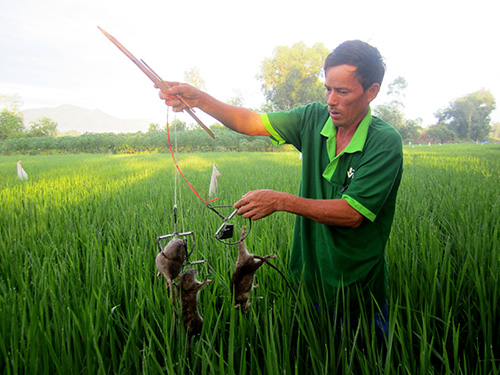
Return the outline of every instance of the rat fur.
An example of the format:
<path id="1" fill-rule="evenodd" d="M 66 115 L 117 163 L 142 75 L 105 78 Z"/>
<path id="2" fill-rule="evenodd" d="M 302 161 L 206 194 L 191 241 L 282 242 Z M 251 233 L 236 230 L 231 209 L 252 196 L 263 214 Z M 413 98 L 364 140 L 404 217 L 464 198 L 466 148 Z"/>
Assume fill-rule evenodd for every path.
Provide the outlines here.
<path id="1" fill-rule="evenodd" d="M 157 277 L 160 278 L 162 274 L 166 278 L 167 282 L 166 287 L 170 289 L 172 303 L 174 303 L 174 293 L 173 280 L 178 277 L 186 260 L 187 248 L 186 242 L 181 239 L 172 239 L 157 256 L 155 260 L 155 263 L 158 270 Z M 175 320 L 175 308 L 174 310 L 174 322 Z"/>
<path id="2" fill-rule="evenodd" d="M 187 332 L 189 340 L 193 335 L 197 335 L 201 332 L 203 320 L 198 310 L 198 292 L 204 288 L 212 280 L 207 280 L 203 282 L 198 281 L 196 278 L 197 269 L 192 268 L 185 271 L 180 277 L 177 286 L 178 290 L 180 290 L 180 296 L 184 326 Z"/>
<path id="3" fill-rule="evenodd" d="M 243 239 L 246 232 L 246 227 L 242 227 L 240 241 L 238 245 L 238 255 L 230 286 L 235 302 L 235 308 L 240 308 L 243 313 L 246 313 L 250 305 L 248 301 L 251 290 L 258 287 L 258 285 L 253 286 L 253 282 L 256 271 L 259 268 L 271 258 L 276 258 L 276 255 L 267 255 L 263 257 L 251 254 L 247 250 Z"/>

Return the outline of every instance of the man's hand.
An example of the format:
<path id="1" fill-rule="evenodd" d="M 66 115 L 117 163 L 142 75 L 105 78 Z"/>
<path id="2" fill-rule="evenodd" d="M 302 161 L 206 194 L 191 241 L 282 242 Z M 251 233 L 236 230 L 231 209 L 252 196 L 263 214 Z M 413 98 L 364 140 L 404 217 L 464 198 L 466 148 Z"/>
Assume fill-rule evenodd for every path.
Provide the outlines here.
<path id="1" fill-rule="evenodd" d="M 272 190 L 255 190 L 247 193 L 238 201 L 232 206 L 238 210 L 236 214 L 241 215 L 245 218 L 249 218 L 252 220 L 257 220 L 266 217 L 279 210 L 279 199 L 282 193 Z"/>
<path id="2" fill-rule="evenodd" d="M 187 107 L 183 102 L 187 103 L 190 107 L 197 107 L 200 97 L 200 90 L 193 86 L 187 84 L 175 82 L 170 82 L 164 81 L 170 88 L 167 93 L 163 92 L 159 93 L 160 98 L 165 101 L 167 105 L 172 107 L 174 112 L 181 112 Z M 182 97 L 183 101 L 181 101 L 178 97 Z"/>
<path id="3" fill-rule="evenodd" d="M 305 217 L 325 225 L 336 226 L 342 226 L 356 228 L 362 224 L 363 220 L 363 216 L 344 199 L 327 199 L 323 200 L 303 198 L 283 192 L 279 192 L 271 190 L 255 190 L 247 193 L 237 202 L 232 206 L 238 210 L 237 214 L 253 220 L 257 220 L 268 216 L 277 211 L 287 212 Z"/>

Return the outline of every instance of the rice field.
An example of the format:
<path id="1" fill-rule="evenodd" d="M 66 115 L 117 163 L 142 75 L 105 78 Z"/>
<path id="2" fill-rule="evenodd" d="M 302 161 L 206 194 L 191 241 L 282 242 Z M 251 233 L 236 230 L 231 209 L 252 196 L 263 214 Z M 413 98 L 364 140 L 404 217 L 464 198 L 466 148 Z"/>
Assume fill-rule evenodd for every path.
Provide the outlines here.
<path id="1" fill-rule="evenodd" d="M 257 288 L 251 294 L 252 305 L 245 316 L 233 307 L 229 286 L 238 248 L 220 243 L 213 236 L 223 221 L 194 195 L 183 180 L 176 180 L 174 165 L 169 154 L 0 156 L 0 374 L 421 374 L 500 374 L 500 147 L 496 145 L 447 145 L 415 147 L 405 146 L 405 169 L 393 228 L 387 248 L 390 296 L 390 332 L 385 346 L 376 341 L 372 322 L 364 313 L 353 328 L 339 323 L 338 316 L 316 311 L 301 285 L 291 289 L 277 271 L 265 266 L 257 271 Z M 202 197 L 207 198 L 213 162 L 221 173 L 217 205 L 230 205 L 250 189 L 267 188 L 297 193 L 301 162 L 296 152 L 284 153 L 196 153 L 179 155 L 179 166 Z M 188 344 L 182 323 L 173 329 L 172 303 L 164 279 L 156 279 L 157 236 L 174 233 L 173 204 L 178 206 L 178 231 L 194 231 L 195 245 L 190 261 L 208 260 L 197 266 L 199 279 L 211 278 L 212 282 L 199 293 L 199 308 L 204 320 L 202 333 Z M 272 263 L 286 274 L 294 217 L 282 212 L 253 223 L 246 245 L 257 255 L 278 254 Z M 21 158 L 29 181 L 17 180 L 16 163 Z M 235 217 L 234 224 L 237 229 L 249 222 Z M 231 208 L 220 208 L 225 215 L 231 213 Z"/>

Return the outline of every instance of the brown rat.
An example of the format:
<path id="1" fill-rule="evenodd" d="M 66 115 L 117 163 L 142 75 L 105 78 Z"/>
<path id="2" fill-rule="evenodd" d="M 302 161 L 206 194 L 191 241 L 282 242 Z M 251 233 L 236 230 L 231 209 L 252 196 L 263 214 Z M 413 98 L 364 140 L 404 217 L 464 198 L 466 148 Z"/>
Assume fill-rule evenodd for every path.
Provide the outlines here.
<path id="1" fill-rule="evenodd" d="M 180 296 L 184 326 L 188 334 L 188 339 L 200 333 L 202 328 L 203 320 L 198 310 L 198 292 L 206 286 L 212 280 L 208 280 L 201 282 L 196 279 L 196 269 L 192 268 L 185 271 L 180 277 L 177 286 L 178 290 L 180 290 Z"/>
<path id="2" fill-rule="evenodd" d="M 187 250 L 187 243 L 181 239 L 172 239 L 157 256 L 155 260 L 155 263 L 158 270 L 157 277 L 160 278 L 162 273 L 167 280 L 166 288 L 170 288 L 172 303 L 174 303 L 174 293 L 173 282 L 172 280 L 178 277 L 186 260 Z M 174 310 L 174 322 L 175 320 L 175 308 Z"/>
<path id="3" fill-rule="evenodd" d="M 253 282 L 256 271 L 270 258 L 276 258 L 276 255 L 267 255 L 263 257 L 251 254 L 247 250 L 244 241 L 246 231 L 246 227 L 242 227 L 240 241 L 238 245 L 238 257 L 232 277 L 230 287 L 234 297 L 235 304 L 235 308 L 240 308 L 243 313 L 245 313 L 250 305 L 249 301 L 249 294 L 253 288 L 257 288 L 259 285 L 253 286 Z"/>

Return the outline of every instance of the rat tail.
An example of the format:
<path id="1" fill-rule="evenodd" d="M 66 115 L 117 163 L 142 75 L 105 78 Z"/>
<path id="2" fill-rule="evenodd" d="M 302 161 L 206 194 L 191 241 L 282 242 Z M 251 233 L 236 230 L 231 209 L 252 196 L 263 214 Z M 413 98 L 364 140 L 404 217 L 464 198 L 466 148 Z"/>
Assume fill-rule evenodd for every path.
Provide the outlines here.
<path id="1" fill-rule="evenodd" d="M 272 264 L 273 263 L 268 262 L 268 257 L 264 257 L 256 255 L 254 255 L 254 258 L 260 259 L 263 263 L 265 263 L 274 269 L 279 273 L 286 283 L 288 287 L 292 290 L 292 287 L 285 275 L 284 275 L 282 271 Z"/>

